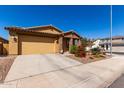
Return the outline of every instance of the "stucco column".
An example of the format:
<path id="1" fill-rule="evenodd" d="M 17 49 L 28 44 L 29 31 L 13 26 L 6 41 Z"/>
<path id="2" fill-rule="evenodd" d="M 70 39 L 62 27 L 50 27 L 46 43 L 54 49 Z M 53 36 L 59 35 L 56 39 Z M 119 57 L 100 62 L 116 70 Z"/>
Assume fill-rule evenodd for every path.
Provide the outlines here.
<path id="1" fill-rule="evenodd" d="M 12 55 L 18 55 L 18 35 L 16 33 L 12 32 L 10 32 L 9 43 L 9 54 Z"/>
<path id="2" fill-rule="evenodd" d="M 78 42 L 78 46 L 82 45 L 81 44 L 81 40 L 79 38 Z"/>
<path id="3" fill-rule="evenodd" d="M 57 53 L 57 40 L 55 40 L 54 43 L 54 53 Z"/>
<path id="4" fill-rule="evenodd" d="M 63 51 L 63 37 L 62 35 L 59 39 L 59 52 L 62 53 Z"/>
<path id="5" fill-rule="evenodd" d="M 73 38 L 70 38 L 69 45 L 69 47 L 73 45 Z"/>

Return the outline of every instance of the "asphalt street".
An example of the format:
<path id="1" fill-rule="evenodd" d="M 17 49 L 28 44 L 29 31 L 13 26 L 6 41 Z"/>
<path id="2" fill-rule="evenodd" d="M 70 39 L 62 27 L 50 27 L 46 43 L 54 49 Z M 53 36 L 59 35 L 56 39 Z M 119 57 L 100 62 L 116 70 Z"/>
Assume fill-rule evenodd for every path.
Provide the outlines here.
<path id="1" fill-rule="evenodd" d="M 124 88 L 124 74 L 116 80 L 113 84 L 108 87 L 110 88 Z"/>

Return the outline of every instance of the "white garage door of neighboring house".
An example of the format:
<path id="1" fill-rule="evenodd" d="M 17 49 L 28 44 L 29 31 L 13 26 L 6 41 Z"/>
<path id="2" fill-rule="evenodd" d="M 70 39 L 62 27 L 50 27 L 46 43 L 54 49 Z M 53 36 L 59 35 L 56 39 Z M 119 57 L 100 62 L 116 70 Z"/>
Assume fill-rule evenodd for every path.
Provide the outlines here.
<path id="1" fill-rule="evenodd" d="M 51 53 L 55 53 L 56 52 L 56 48 L 58 44 L 55 43 L 56 39 L 57 38 L 44 37 L 32 36 L 28 36 L 22 35 L 20 36 L 19 37 L 19 54 L 40 54 Z"/>
<path id="2" fill-rule="evenodd" d="M 119 52 L 122 53 L 120 52 L 124 53 L 124 46 L 113 46 L 112 49 L 113 52 Z"/>

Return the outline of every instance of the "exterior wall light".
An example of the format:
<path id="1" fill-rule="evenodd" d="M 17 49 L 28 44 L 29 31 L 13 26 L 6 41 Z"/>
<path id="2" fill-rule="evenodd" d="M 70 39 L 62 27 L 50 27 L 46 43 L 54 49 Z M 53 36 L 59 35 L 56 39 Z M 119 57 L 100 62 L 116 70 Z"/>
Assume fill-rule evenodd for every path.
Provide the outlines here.
<path id="1" fill-rule="evenodd" d="M 17 43 L 17 38 L 16 37 L 13 38 L 15 43 L 16 41 Z"/>

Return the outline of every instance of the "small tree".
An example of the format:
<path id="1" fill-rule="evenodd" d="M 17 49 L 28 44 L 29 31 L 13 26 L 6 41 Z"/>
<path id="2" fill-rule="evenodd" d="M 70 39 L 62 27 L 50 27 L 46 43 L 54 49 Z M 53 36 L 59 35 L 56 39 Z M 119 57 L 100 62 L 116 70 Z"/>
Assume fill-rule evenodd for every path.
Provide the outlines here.
<path id="1" fill-rule="evenodd" d="M 85 47 L 88 45 L 88 39 L 86 38 L 82 38 L 81 40 L 81 44 L 84 48 Z"/>
<path id="2" fill-rule="evenodd" d="M 93 44 L 92 40 L 85 38 L 81 38 L 81 45 L 85 47 L 90 46 L 92 46 L 92 42 Z"/>

